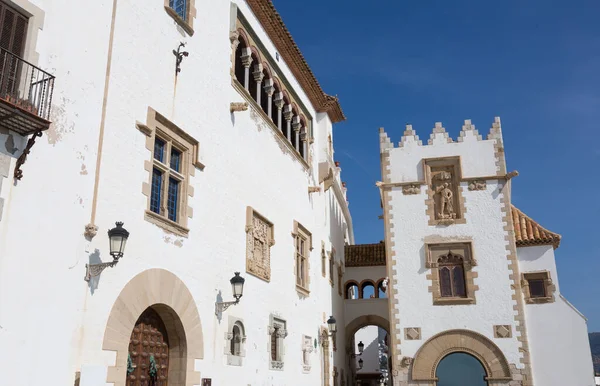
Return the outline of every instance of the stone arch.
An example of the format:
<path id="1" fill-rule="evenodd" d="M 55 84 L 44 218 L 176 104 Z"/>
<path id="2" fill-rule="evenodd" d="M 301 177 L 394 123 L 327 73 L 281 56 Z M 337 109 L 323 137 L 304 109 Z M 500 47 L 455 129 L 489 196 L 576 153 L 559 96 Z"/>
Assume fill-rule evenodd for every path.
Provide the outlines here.
<path id="1" fill-rule="evenodd" d="M 102 349 L 116 352 L 115 366 L 109 366 L 106 383 L 112 383 L 116 386 L 125 386 L 129 340 L 135 324 L 138 318 L 147 308 L 152 307 L 161 317 L 165 323 L 169 335 L 177 336 L 179 344 L 178 349 L 174 352 L 182 363 L 178 371 L 185 371 L 184 378 L 186 382 L 181 385 L 190 386 L 200 383 L 200 373 L 194 370 L 196 359 L 203 359 L 204 353 L 202 328 L 199 314 L 193 297 L 186 285 L 174 273 L 161 269 L 149 269 L 133 277 L 125 286 L 113 304 L 107 323 L 103 342 Z"/>
<path id="2" fill-rule="evenodd" d="M 425 342 L 416 354 L 412 366 L 412 380 L 417 381 L 427 381 L 431 382 L 438 381 L 435 374 L 438 365 L 443 358 L 452 353 L 459 352 L 470 354 L 481 362 L 487 374 L 486 380 L 490 382 L 499 382 L 512 380 L 509 364 L 501 350 L 489 339 L 482 335 L 473 331 L 456 329 L 458 330 L 450 330 L 437 334 Z"/>
<path id="3" fill-rule="evenodd" d="M 375 298 L 375 296 L 377 291 L 374 280 L 369 279 L 365 279 L 361 281 L 359 285 L 359 298 L 363 299 L 364 297 L 364 291 L 365 287 L 370 285 L 371 286 L 373 287 L 373 293 Z"/>
<path id="4" fill-rule="evenodd" d="M 370 325 L 374 325 L 382 328 L 386 330 L 389 335 L 390 331 L 390 324 L 388 320 L 380 316 L 376 315 L 363 315 L 356 318 L 346 325 L 345 332 L 345 340 L 348 345 L 357 331 L 362 328 Z"/>
<path id="5" fill-rule="evenodd" d="M 354 280 L 349 280 L 344 283 L 344 292 L 345 290 L 344 297 L 345 299 L 349 299 L 348 294 L 348 290 L 351 288 L 349 287 L 356 286 L 357 288 L 357 293 L 356 295 L 358 300 L 360 297 L 360 287 L 358 282 Z"/>

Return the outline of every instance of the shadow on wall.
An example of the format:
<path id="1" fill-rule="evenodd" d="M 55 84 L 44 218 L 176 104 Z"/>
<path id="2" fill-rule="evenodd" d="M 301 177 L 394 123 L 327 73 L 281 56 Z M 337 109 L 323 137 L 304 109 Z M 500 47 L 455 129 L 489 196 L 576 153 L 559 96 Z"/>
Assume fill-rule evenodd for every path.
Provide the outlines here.
<path id="1" fill-rule="evenodd" d="M 98 288 L 101 276 L 101 273 L 100 275 L 91 277 L 88 283 L 88 286 L 90 289 L 91 294 L 94 295 L 96 289 Z M 100 257 L 100 251 L 97 249 L 95 249 L 94 252 L 89 255 L 89 260 L 88 264 L 90 265 L 103 263 L 102 259 Z"/>

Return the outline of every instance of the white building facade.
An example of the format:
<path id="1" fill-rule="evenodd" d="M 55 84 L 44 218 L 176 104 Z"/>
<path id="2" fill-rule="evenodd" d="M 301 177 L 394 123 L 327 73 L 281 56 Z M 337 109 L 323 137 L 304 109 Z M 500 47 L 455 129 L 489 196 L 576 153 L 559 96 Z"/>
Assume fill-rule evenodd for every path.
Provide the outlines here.
<path id="1" fill-rule="evenodd" d="M 392 328 L 390 345 L 394 385 L 449 385 L 437 366 L 456 352 L 467 354 L 479 362 L 482 376 L 477 384 L 500 385 L 594 385 L 593 372 L 585 318 L 561 295 L 553 252 L 559 246 L 560 236 L 543 228 L 511 204 L 511 179 L 519 173 L 507 172 L 500 121 L 497 117 L 486 139 L 481 136 L 470 121 L 466 120 L 457 141 L 452 140 L 439 122 L 427 142 L 423 143 L 409 125 L 397 146 L 381 128 L 380 132 L 382 181 L 378 184 L 381 190 L 385 225 L 386 264 L 389 281 L 389 324 Z"/>
<path id="2" fill-rule="evenodd" d="M 75 15 L 72 2 L 53 0 L 2 0 L 2 72 L 0 111 L 0 368 L 5 384 L 18 385 L 295 385 L 344 385 L 348 368 L 345 344 L 327 326 L 332 315 L 342 331 L 345 324 L 343 299 L 344 245 L 353 243 L 352 225 L 340 172 L 333 160 L 333 124 L 345 119 L 337 99 L 324 93 L 269 0 L 226 1 L 168 0 L 154 2 L 103 0 L 85 3 L 85 16 Z M 130 234 L 122 257 L 113 265 L 106 232 L 119 220 Z M 238 304 L 216 311 L 216 303 L 233 300 L 230 280 L 236 271 L 245 279 L 243 296 Z"/>

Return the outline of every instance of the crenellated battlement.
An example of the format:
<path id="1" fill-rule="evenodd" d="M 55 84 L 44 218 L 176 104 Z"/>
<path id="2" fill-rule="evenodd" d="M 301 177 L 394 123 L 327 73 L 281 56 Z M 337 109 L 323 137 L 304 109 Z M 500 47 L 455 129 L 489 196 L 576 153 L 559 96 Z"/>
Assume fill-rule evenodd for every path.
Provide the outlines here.
<path id="1" fill-rule="evenodd" d="M 466 119 L 455 142 L 446 131 L 441 122 L 436 122 L 427 142 L 426 146 L 441 146 L 451 143 L 461 143 L 467 141 L 482 141 L 484 140 L 470 119 Z M 424 146 L 416 132 L 410 124 L 407 124 L 400 141 L 398 145 L 399 148 L 415 146 Z M 495 117 L 489 132 L 485 140 L 495 140 L 501 148 L 503 144 L 501 125 L 500 117 Z M 379 128 L 380 142 L 380 153 L 395 147 L 393 142 L 383 128 Z"/>

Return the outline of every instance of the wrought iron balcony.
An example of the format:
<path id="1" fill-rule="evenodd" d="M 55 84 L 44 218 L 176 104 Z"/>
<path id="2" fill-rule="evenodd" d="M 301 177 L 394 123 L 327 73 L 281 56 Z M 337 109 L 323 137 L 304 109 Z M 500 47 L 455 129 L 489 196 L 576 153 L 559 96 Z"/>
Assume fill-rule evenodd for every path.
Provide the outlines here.
<path id="1" fill-rule="evenodd" d="M 3 48 L 0 48 L 0 128 L 8 129 L 25 136 L 35 133 L 41 136 L 40 132 L 49 128 L 50 122 L 50 113 L 55 77 Z"/>

